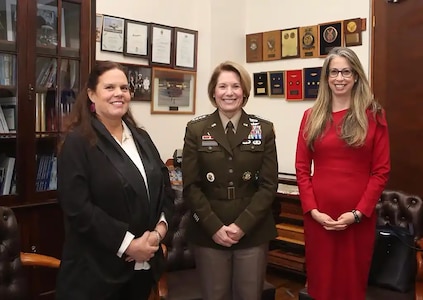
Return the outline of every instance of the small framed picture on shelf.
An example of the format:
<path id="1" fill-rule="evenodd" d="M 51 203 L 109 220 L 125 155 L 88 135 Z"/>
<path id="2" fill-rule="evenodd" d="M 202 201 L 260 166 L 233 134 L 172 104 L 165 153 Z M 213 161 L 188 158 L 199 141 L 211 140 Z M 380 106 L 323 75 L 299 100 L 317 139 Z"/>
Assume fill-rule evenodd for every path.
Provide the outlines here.
<path id="1" fill-rule="evenodd" d="M 196 73 L 191 71 L 187 71 L 162 68 L 153 68 L 153 98 L 151 104 L 151 114 L 195 114 L 196 79 Z"/>
<path id="2" fill-rule="evenodd" d="M 129 85 L 132 101 L 151 101 L 152 94 L 151 79 L 151 75 L 152 71 L 150 67 L 146 66 L 131 64 L 121 64 L 125 68 L 128 79 Z"/>
<path id="3" fill-rule="evenodd" d="M 151 48 L 150 63 L 151 65 L 167 67 L 173 67 L 173 41 L 174 29 L 173 27 L 157 24 L 151 24 L 151 43 L 150 50 Z"/>
<path id="4" fill-rule="evenodd" d="M 104 51 L 123 53 L 124 43 L 124 19 L 110 16 L 103 15 L 103 22 L 101 40 L 101 50 Z"/>
<path id="5" fill-rule="evenodd" d="M 103 21 L 103 15 L 101 14 L 96 14 L 96 42 L 101 42 L 101 37 Z"/>
<path id="6" fill-rule="evenodd" d="M 183 69 L 187 70 L 196 71 L 197 55 L 197 48 L 198 32 L 193 30 L 185 29 L 176 27 L 175 30 L 174 42 L 175 46 L 175 56 L 174 63 L 175 61 L 174 69 Z"/>
<path id="7" fill-rule="evenodd" d="M 150 24 L 138 21 L 130 20 L 125 19 L 125 24 L 124 52 L 122 53 L 126 56 L 131 56 L 144 58 L 148 58 L 149 50 L 148 44 L 150 39 Z"/>

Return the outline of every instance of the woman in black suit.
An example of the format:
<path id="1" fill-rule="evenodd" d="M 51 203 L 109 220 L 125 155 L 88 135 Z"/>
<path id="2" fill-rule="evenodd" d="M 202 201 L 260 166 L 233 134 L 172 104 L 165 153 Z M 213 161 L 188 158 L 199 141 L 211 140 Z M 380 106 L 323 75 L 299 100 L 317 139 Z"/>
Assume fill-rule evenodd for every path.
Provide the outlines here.
<path id="1" fill-rule="evenodd" d="M 163 267 L 163 256 L 159 244 L 167 232 L 167 221 L 171 216 L 173 205 L 173 195 L 170 185 L 168 171 L 151 139 L 145 130 L 138 128 L 129 110 L 130 95 L 127 77 L 121 65 L 113 62 L 99 62 L 91 72 L 85 89 L 77 99 L 65 130 L 65 137 L 58 156 L 58 185 L 59 201 L 64 214 L 66 235 L 61 263 L 57 283 L 57 299 L 112 299 L 147 299 L 155 282 L 159 277 Z"/>

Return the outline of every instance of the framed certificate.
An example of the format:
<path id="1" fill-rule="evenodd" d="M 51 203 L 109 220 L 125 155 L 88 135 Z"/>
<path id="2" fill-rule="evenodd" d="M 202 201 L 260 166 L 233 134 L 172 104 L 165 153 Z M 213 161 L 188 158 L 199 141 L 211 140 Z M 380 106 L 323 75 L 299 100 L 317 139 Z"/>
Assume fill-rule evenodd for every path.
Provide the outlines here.
<path id="1" fill-rule="evenodd" d="M 123 53 L 124 43 L 124 19 L 103 15 L 103 24 L 101 40 L 101 50 L 104 51 L 116 52 Z"/>
<path id="2" fill-rule="evenodd" d="M 281 57 L 282 59 L 289 58 L 295 58 L 300 56 L 298 39 L 299 28 L 294 28 L 290 29 L 285 29 L 281 31 Z"/>
<path id="3" fill-rule="evenodd" d="M 198 33 L 197 31 L 181 28 L 175 27 L 174 42 L 175 47 L 174 56 L 175 54 L 174 63 L 174 68 L 177 69 L 196 71 L 197 63 L 197 53 Z"/>
<path id="4" fill-rule="evenodd" d="M 319 24 L 319 57 L 325 57 L 329 53 L 332 48 L 336 47 L 343 46 L 343 40 L 344 42 L 343 33 L 343 21 L 336 22 Z"/>
<path id="5" fill-rule="evenodd" d="M 303 100 L 303 76 L 302 74 L 303 70 L 288 70 L 285 72 L 286 76 L 286 100 Z"/>
<path id="6" fill-rule="evenodd" d="M 268 81 L 267 72 L 262 72 L 258 73 L 254 73 L 253 75 L 254 87 L 254 95 L 257 96 L 267 96 L 268 94 Z"/>
<path id="7" fill-rule="evenodd" d="M 304 99 L 311 99 L 313 100 L 317 98 L 317 96 L 319 88 L 321 72 L 322 67 L 317 67 L 313 68 L 305 68 L 303 69 L 304 81 Z"/>
<path id="8" fill-rule="evenodd" d="M 261 33 L 256 33 L 254 34 L 247 34 L 246 37 L 246 61 L 249 62 L 258 62 L 263 61 L 263 34 Z"/>
<path id="9" fill-rule="evenodd" d="M 103 21 L 103 15 L 101 14 L 96 14 L 96 42 L 101 42 L 101 37 Z"/>
<path id="10" fill-rule="evenodd" d="M 318 57 L 319 55 L 318 40 L 319 42 L 318 35 L 318 27 L 319 26 L 316 25 L 312 26 L 300 27 L 299 31 L 300 55 L 301 58 L 309 58 Z"/>
<path id="11" fill-rule="evenodd" d="M 277 30 L 273 31 L 263 32 L 263 61 L 266 61 L 277 60 L 281 59 L 281 32 L 280 30 Z"/>
<path id="12" fill-rule="evenodd" d="M 357 46 L 362 45 L 362 31 L 361 24 L 362 26 L 362 21 L 359 17 L 354 19 L 344 20 L 344 24 L 345 42 L 345 46 L 349 47 L 352 46 Z"/>
<path id="13" fill-rule="evenodd" d="M 123 54 L 126 56 L 133 56 L 137 57 L 148 58 L 149 50 L 148 44 L 149 40 L 150 30 L 150 25 L 147 23 L 137 21 L 129 20 L 125 20 L 125 32 L 124 47 Z"/>
<path id="14" fill-rule="evenodd" d="M 174 55 L 172 55 L 174 50 L 173 47 L 173 43 L 174 29 L 173 27 L 157 24 L 151 24 L 151 41 L 150 50 L 151 48 L 150 63 L 151 65 L 160 66 L 173 67 L 173 59 Z"/>
<path id="15" fill-rule="evenodd" d="M 170 69 L 166 68 L 161 68 L 155 67 L 153 70 L 153 81 L 152 79 L 153 97 L 151 103 L 151 114 L 195 114 L 196 78 L 196 72 Z"/>
<path id="16" fill-rule="evenodd" d="M 285 88 L 284 71 L 270 71 L 269 73 L 268 71 L 269 85 L 269 89 L 270 93 L 269 93 L 271 97 L 284 97 L 285 95 Z"/>

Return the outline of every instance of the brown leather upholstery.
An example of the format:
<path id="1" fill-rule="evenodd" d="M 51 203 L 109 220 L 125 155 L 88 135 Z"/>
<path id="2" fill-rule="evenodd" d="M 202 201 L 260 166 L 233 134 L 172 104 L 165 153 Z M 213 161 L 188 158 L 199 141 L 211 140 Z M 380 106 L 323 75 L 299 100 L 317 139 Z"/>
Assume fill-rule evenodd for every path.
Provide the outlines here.
<path id="1" fill-rule="evenodd" d="M 178 300 L 189 300 L 202 299 L 200 289 L 198 276 L 196 272 L 194 257 L 186 239 L 186 226 L 190 217 L 190 212 L 182 196 L 182 189 L 175 190 L 176 195 L 175 204 L 175 212 L 172 220 L 169 221 L 169 231 L 164 240 L 167 247 L 168 254 L 167 265 L 167 270 L 159 284 L 159 291 L 161 299 Z M 262 296 L 262 300 L 273 300 L 275 296 L 275 287 L 266 281 Z"/>
<path id="2" fill-rule="evenodd" d="M 413 225 L 416 243 L 422 248 L 423 242 L 422 238 L 423 234 L 423 201 L 419 196 L 411 195 L 398 191 L 385 190 L 382 194 L 376 207 L 376 212 L 378 216 L 378 220 L 377 221 L 379 225 L 388 224 L 402 226 L 408 228 L 410 223 Z M 367 293 L 366 300 L 404 300 L 423 299 L 423 265 L 422 254 L 420 251 L 417 255 L 417 260 L 418 266 L 416 282 L 416 288 L 407 293 L 401 293 L 372 286 L 369 286 Z M 312 299 L 308 295 L 305 288 L 300 292 L 299 299 L 302 300 L 307 300 Z"/>
<path id="3" fill-rule="evenodd" d="M 9 208 L 0 206 L 0 299 L 25 299 L 27 288 L 20 258 L 20 241 L 18 225 L 13 211 Z"/>

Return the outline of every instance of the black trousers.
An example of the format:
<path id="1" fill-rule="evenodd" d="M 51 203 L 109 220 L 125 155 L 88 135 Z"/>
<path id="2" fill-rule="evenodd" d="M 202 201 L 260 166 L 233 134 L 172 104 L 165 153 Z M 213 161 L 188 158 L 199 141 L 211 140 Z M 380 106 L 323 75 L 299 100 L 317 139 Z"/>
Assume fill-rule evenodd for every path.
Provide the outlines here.
<path id="1" fill-rule="evenodd" d="M 139 271 L 134 271 L 134 273 L 130 280 L 125 283 L 109 297 L 108 296 L 107 300 L 147 300 L 151 292 L 154 283 L 152 274 L 151 270 L 137 270 Z"/>

